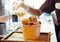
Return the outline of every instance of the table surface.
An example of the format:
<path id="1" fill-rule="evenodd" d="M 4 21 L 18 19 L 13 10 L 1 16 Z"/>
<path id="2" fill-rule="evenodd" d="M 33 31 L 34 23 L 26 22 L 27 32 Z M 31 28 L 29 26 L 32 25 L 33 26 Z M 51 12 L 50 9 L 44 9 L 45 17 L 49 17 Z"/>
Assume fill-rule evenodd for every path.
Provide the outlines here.
<path id="1" fill-rule="evenodd" d="M 23 34 L 22 32 L 13 32 L 11 33 L 7 36 L 5 38 L 1 39 L 1 42 L 22 42 L 20 41 L 25 42 L 50 42 L 50 33 L 40 33 L 40 35 L 38 39 L 31 40 L 29 39 L 24 39 Z M 18 35 L 18 36 L 17 37 L 17 35 Z"/>

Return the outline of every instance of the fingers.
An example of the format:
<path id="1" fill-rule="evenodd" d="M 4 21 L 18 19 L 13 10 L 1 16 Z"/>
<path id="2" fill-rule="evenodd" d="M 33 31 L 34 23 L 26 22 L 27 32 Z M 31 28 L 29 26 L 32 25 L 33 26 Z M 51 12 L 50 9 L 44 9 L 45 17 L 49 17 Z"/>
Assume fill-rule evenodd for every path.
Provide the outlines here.
<path id="1" fill-rule="evenodd" d="M 13 6 L 13 11 L 18 10 L 16 9 L 20 9 L 18 8 L 22 6 L 22 2 L 15 2 L 11 5 Z"/>
<path id="2" fill-rule="evenodd" d="M 16 10 L 16 7 L 18 3 L 16 2 L 15 1 L 12 5 L 13 7 L 13 11 Z"/>
<path id="3" fill-rule="evenodd" d="M 13 11 L 15 11 L 19 9 L 21 7 L 25 9 L 25 10 L 28 9 L 29 6 L 22 1 L 22 2 L 19 3 L 18 1 L 18 3 L 14 2 L 13 5 Z"/>

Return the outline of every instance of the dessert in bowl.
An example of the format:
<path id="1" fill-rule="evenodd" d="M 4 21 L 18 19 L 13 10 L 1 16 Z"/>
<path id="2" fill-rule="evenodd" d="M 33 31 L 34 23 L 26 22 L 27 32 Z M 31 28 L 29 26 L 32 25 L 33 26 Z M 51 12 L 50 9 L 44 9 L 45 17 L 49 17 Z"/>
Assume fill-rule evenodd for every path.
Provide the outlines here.
<path id="1" fill-rule="evenodd" d="M 23 23 L 22 27 L 23 33 L 25 39 L 38 39 L 40 35 L 40 30 L 41 22 L 38 22 L 36 17 L 35 16 L 31 16 L 28 18 L 24 18 L 22 21 L 22 25 Z"/>

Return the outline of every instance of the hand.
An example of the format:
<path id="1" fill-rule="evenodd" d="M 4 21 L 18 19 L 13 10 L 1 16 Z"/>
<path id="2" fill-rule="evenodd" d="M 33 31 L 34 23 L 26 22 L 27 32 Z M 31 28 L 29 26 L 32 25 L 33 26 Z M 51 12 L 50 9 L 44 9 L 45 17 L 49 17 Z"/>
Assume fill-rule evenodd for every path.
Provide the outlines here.
<path id="1" fill-rule="evenodd" d="M 19 5 L 22 7 L 26 10 L 31 7 L 29 6 L 23 2 Z"/>
<path id="2" fill-rule="evenodd" d="M 13 11 L 17 10 L 21 7 L 22 7 L 26 10 L 31 6 L 26 5 L 24 2 L 18 3 L 14 2 L 13 4 L 14 8 L 13 6 Z"/>

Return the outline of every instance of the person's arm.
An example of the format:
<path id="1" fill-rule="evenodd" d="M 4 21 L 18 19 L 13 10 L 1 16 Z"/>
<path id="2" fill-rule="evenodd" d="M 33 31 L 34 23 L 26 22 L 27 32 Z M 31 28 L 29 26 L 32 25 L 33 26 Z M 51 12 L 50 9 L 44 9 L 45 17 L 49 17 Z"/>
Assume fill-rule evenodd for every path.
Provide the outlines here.
<path id="1" fill-rule="evenodd" d="M 31 7 L 23 2 L 22 3 L 16 6 L 14 10 L 16 10 L 20 7 L 22 7 L 28 12 L 31 14 L 39 16 L 43 13 L 40 9 L 35 9 Z"/>
<path id="2" fill-rule="evenodd" d="M 44 12 L 39 9 L 35 9 L 30 7 L 31 8 L 27 11 L 30 13 L 34 15 L 40 16 L 40 15 Z"/>
<path id="3" fill-rule="evenodd" d="M 34 15 L 40 16 L 40 15 L 44 12 L 39 9 L 35 9 L 31 7 L 30 6 L 23 3 L 22 2 L 23 5 L 22 6 L 25 10 Z"/>
<path id="4" fill-rule="evenodd" d="M 41 5 L 40 10 L 47 13 L 51 13 L 54 9 L 55 11 L 55 0 L 46 0 L 42 6 Z"/>
<path id="5" fill-rule="evenodd" d="M 35 9 L 23 3 L 23 2 L 16 7 L 16 9 L 20 7 L 18 6 L 22 7 L 21 6 L 27 11 L 32 14 L 40 16 L 43 12 L 50 13 L 55 9 L 55 0 L 46 0 L 44 4 L 39 8 L 41 9 Z"/>
<path id="6" fill-rule="evenodd" d="M 27 5 L 23 4 L 22 7 L 26 9 L 26 10 L 32 14 L 37 15 L 41 15 L 43 12 L 50 13 L 54 10 L 55 10 L 55 0 L 46 0 L 42 6 L 38 9 L 36 9 L 32 8 Z"/>

